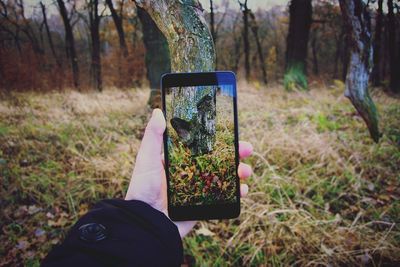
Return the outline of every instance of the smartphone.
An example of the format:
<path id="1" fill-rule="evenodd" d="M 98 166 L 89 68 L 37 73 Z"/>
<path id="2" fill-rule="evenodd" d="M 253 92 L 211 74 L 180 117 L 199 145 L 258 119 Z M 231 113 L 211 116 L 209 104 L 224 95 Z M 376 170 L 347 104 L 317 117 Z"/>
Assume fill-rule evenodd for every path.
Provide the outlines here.
<path id="1" fill-rule="evenodd" d="M 236 78 L 233 72 L 221 71 L 217 72 L 187 73 L 171 73 L 163 75 L 161 80 L 163 111 L 168 125 L 164 134 L 164 150 L 168 197 L 168 212 L 171 219 L 175 221 L 236 218 L 240 213 L 240 184 L 237 169 L 239 163 Z"/>

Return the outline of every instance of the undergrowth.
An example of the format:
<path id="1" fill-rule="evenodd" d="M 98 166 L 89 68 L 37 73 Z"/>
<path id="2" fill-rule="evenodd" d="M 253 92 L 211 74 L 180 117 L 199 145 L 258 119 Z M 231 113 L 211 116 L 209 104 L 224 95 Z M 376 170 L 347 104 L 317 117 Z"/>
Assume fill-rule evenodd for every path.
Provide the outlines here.
<path id="1" fill-rule="evenodd" d="M 372 141 L 364 124 L 339 87 L 311 86 L 308 92 L 287 92 L 281 87 L 269 87 L 258 90 L 247 84 L 239 84 L 239 124 L 240 140 L 251 141 L 256 153 L 246 161 L 254 167 L 254 174 L 248 181 L 250 188 L 249 196 L 241 200 L 242 210 L 239 219 L 200 222 L 192 233 L 184 239 L 185 261 L 190 265 L 213 266 L 276 266 L 303 265 L 346 266 L 400 264 L 400 175 L 400 102 L 375 90 L 372 95 L 377 104 L 383 136 L 378 145 Z M 52 246 L 62 240 L 70 226 L 97 201 L 102 198 L 123 197 L 129 181 L 135 157 L 150 111 L 145 105 L 149 90 L 142 89 L 123 91 L 108 89 L 102 93 L 82 94 L 74 92 L 41 94 L 31 93 L 13 94 L 0 100 L 0 202 L 2 211 L 0 221 L 0 265 L 16 265 L 37 266 Z"/>

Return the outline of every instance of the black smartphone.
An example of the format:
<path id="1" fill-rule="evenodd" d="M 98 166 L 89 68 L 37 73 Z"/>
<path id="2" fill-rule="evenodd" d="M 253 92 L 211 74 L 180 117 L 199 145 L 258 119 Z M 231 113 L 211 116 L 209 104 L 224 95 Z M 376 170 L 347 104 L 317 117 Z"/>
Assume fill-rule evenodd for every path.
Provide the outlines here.
<path id="1" fill-rule="evenodd" d="M 221 219 L 234 218 L 240 214 L 240 184 L 237 169 L 239 163 L 236 78 L 233 72 L 222 71 L 218 72 L 186 73 L 171 73 L 163 75 L 161 80 L 163 109 L 167 124 L 164 135 L 164 149 L 168 194 L 168 212 L 171 219 L 176 221 L 189 220 Z"/>

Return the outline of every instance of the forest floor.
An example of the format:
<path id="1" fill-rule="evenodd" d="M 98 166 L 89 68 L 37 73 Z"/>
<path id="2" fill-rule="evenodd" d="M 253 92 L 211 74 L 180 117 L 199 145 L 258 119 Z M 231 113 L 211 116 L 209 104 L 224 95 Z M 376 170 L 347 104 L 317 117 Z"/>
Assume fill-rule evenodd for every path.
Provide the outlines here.
<path id="1" fill-rule="evenodd" d="M 383 137 L 378 145 L 372 141 L 363 122 L 347 99 L 343 95 L 343 84 L 337 82 L 332 86 L 313 84 L 309 92 L 285 92 L 281 86 L 263 88 L 257 84 L 239 84 L 239 125 L 240 139 L 252 142 L 256 153 L 246 161 L 254 166 L 254 174 L 248 181 L 250 188 L 249 196 L 242 200 L 242 213 L 238 219 L 198 223 L 194 231 L 184 239 L 185 261 L 190 265 L 215 266 L 275 266 L 302 265 L 348 266 L 400 264 L 400 100 L 391 98 L 376 89 L 372 96 L 377 103 Z M 0 209 L 0 266 L 15 265 L 37 266 L 52 246 L 60 242 L 71 225 L 97 201 L 102 198 L 123 197 L 129 181 L 135 157 L 150 111 L 146 105 L 149 89 L 124 90 L 108 89 L 101 93 L 80 93 L 72 91 L 61 93 L 14 93 L 10 96 L 0 96 Z"/>

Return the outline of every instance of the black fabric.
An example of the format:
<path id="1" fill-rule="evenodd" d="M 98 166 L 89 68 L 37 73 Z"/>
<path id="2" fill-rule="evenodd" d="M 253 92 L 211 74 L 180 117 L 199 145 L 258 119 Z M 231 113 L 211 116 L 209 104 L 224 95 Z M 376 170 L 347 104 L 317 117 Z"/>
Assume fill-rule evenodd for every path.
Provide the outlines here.
<path id="1" fill-rule="evenodd" d="M 180 266 L 183 258 L 183 251 L 182 244 L 177 227 L 171 222 L 167 216 L 143 202 L 139 201 L 129 201 L 114 199 L 112 200 L 104 200 L 100 202 L 89 212 L 80 219 L 73 227 L 68 234 L 64 242 L 59 246 L 55 247 L 43 261 L 42 266 L 70 266 L 74 267 L 83 266 Z M 92 225 L 92 230 L 95 223 L 101 226 L 94 228 L 106 237 L 100 240 L 82 235 L 88 234 L 83 229 L 88 225 Z"/>

